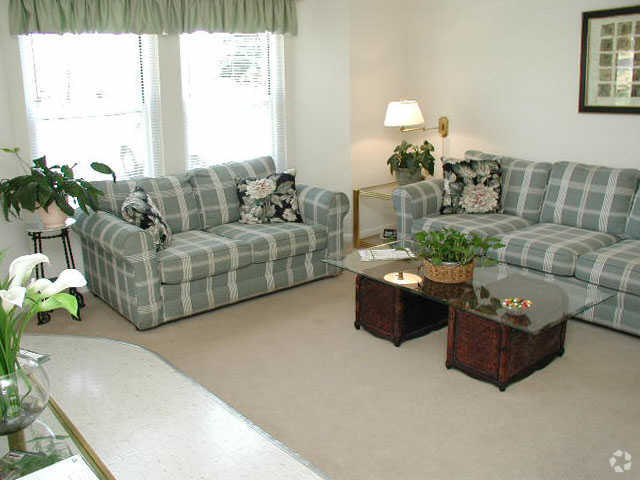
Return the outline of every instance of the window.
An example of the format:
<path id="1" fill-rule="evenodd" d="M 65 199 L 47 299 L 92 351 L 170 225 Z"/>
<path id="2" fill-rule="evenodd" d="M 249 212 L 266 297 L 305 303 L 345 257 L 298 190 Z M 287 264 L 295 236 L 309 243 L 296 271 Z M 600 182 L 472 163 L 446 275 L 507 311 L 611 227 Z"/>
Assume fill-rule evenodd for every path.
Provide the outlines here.
<path id="1" fill-rule="evenodd" d="M 35 34 L 20 37 L 20 43 L 28 117 L 31 133 L 33 155 L 46 155 L 49 164 L 76 164 L 75 174 L 86 179 L 104 178 L 88 167 L 91 162 L 99 161 L 110 165 L 120 179 L 157 173 L 161 152 L 159 89 L 155 36 L 100 34 L 60 35 Z"/>
<path id="2" fill-rule="evenodd" d="M 281 169 L 285 165 L 284 78 L 282 36 L 268 33 L 256 34 L 197 33 L 181 35 L 182 83 L 186 122 L 187 169 L 266 155 L 272 155 Z"/>

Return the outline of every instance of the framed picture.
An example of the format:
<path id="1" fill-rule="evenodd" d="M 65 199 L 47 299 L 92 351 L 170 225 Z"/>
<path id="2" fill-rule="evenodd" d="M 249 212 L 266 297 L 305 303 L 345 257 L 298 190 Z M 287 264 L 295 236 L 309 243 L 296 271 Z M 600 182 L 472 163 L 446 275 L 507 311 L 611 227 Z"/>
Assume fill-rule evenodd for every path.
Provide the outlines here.
<path id="1" fill-rule="evenodd" d="M 582 17 L 582 37 L 579 103 L 579 112 L 614 113 L 631 113 L 640 114 L 640 5 L 623 8 L 583 12 Z"/>

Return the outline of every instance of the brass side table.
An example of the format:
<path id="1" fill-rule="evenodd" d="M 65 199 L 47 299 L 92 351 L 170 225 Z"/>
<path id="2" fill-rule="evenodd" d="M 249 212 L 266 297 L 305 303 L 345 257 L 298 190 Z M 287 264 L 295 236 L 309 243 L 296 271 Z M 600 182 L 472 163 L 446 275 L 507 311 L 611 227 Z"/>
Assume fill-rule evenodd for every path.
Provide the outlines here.
<path id="1" fill-rule="evenodd" d="M 390 201 L 392 198 L 393 191 L 399 186 L 397 182 L 392 182 L 385 184 L 362 188 L 353 190 L 353 242 L 354 248 L 364 248 L 376 246 L 383 242 L 379 241 L 377 243 L 360 238 L 360 213 L 359 209 L 360 203 L 360 198 L 376 198 Z"/>

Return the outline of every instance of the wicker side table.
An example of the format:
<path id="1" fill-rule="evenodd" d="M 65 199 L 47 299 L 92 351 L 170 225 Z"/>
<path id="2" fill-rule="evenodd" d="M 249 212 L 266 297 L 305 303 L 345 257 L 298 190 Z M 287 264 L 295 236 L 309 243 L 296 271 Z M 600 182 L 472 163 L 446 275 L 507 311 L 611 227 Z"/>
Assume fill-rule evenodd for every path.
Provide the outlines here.
<path id="1" fill-rule="evenodd" d="M 374 335 L 389 340 L 399 347 L 404 341 L 424 335 L 432 331 L 447 326 L 447 306 L 382 282 L 376 281 L 362 275 L 356 275 L 356 302 L 355 329 L 363 328 Z"/>
<path id="2" fill-rule="evenodd" d="M 448 326 L 448 340 L 446 365 L 448 369 L 454 367 L 473 377 L 495 384 L 502 392 L 510 384 L 525 377 L 549 364 L 555 357 L 563 355 L 566 331 L 567 319 L 536 334 L 531 334 L 450 306 Z"/>

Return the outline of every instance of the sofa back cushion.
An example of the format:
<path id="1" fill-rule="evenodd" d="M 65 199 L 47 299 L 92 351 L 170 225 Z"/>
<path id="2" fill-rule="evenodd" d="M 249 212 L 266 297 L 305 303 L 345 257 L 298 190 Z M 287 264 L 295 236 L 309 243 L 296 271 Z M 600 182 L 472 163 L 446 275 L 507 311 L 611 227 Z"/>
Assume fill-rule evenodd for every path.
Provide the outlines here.
<path id="1" fill-rule="evenodd" d="M 235 179 L 240 179 L 252 177 L 265 177 L 275 172 L 275 163 L 271 157 L 260 157 L 255 159 L 239 162 L 233 162 L 215 165 L 210 167 L 194 169 L 187 173 L 194 188 L 195 194 L 201 214 L 201 222 L 205 229 L 236 221 L 240 218 L 240 206 Z"/>
<path id="2" fill-rule="evenodd" d="M 105 193 L 99 197 L 99 210 L 111 213 L 122 218 L 121 208 L 124 201 L 137 186 L 142 187 L 160 211 L 166 222 L 174 233 L 203 229 L 197 201 L 191 184 L 185 175 L 179 176 L 166 176 L 154 178 L 140 178 L 115 182 L 109 181 L 102 181 L 92 182 L 94 186 Z"/>
<path id="3" fill-rule="evenodd" d="M 632 206 L 631 211 L 628 218 L 625 231 L 626 235 L 634 239 L 640 239 L 640 190 L 637 190 L 634 196 L 634 200 Z"/>
<path id="4" fill-rule="evenodd" d="M 552 164 L 545 162 L 535 162 L 497 155 L 489 154 L 469 149 L 465 154 L 465 160 L 496 160 L 501 164 L 502 176 L 502 188 L 501 197 L 502 213 L 518 216 L 535 222 L 539 220 L 548 180 Z"/>
<path id="5" fill-rule="evenodd" d="M 639 172 L 632 169 L 619 169 L 567 162 L 558 162 L 553 165 L 542 210 L 540 221 L 559 224 L 619 235 L 624 233 L 628 215 L 637 185 Z"/>

